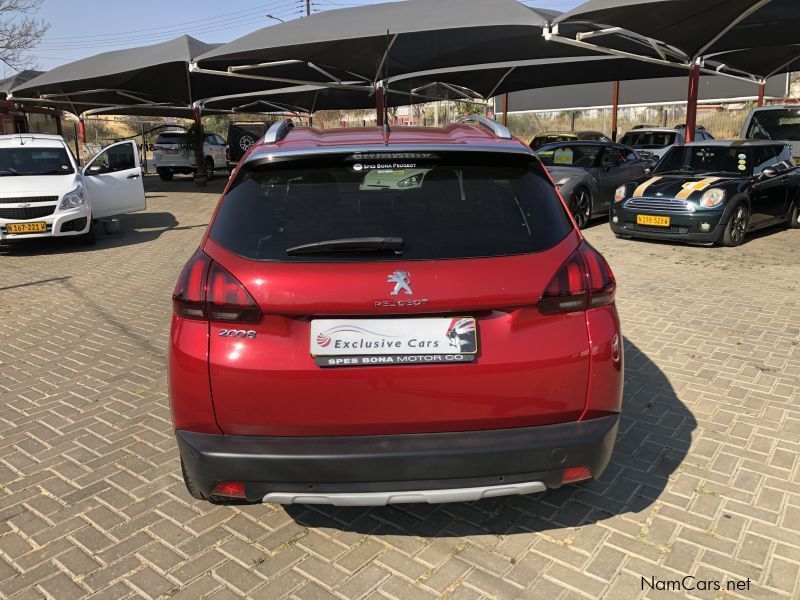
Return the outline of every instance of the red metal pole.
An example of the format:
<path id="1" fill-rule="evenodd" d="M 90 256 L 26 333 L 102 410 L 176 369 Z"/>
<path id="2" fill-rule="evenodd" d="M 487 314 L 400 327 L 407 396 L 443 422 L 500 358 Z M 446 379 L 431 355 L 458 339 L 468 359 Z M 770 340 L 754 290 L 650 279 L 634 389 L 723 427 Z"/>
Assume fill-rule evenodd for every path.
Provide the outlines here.
<path id="1" fill-rule="evenodd" d="M 502 122 L 503 126 L 507 126 L 508 120 L 508 93 L 504 93 L 502 99 L 502 109 L 503 115 Z"/>
<path id="2" fill-rule="evenodd" d="M 379 84 L 376 88 L 376 103 L 377 125 L 378 127 L 382 127 L 385 122 L 384 92 L 383 84 Z"/>
<path id="3" fill-rule="evenodd" d="M 761 83 L 759 86 L 758 91 L 758 97 L 757 106 L 759 106 L 760 107 L 764 105 L 765 87 L 765 83 Z"/>
<path id="4" fill-rule="evenodd" d="M 84 118 L 80 115 L 78 125 L 80 141 L 85 144 L 86 142 L 86 131 Z"/>
<path id="5" fill-rule="evenodd" d="M 620 85 L 619 81 L 613 81 L 613 97 L 612 120 L 612 139 L 615 143 L 617 141 L 618 133 L 618 113 L 619 99 Z"/>
<path id="6" fill-rule="evenodd" d="M 697 116 L 697 106 L 699 85 L 700 73 L 700 65 L 694 64 L 690 71 L 687 105 L 686 124 L 686 141 L 690 142 L 694 141 L 695 135 Z"/>

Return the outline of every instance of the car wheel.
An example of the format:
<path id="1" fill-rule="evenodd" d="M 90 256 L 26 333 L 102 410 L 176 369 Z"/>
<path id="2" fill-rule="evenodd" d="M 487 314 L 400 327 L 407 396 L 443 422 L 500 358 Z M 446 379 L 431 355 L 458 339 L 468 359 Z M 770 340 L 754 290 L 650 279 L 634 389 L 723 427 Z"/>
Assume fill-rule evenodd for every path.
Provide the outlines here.
<path id="1" fill-rule="evenodd" d="M 787 226 L 792 229 L 796 229 L 800 228 L 800 204 L 796 203 L 795 202 L 789 213 L 787 220 Z"/>
<path id="2" fill-rule="evenodd" d="M 592 211 L 592 200 L 590 192 L 585 188 L 578 188 L 572 192 L 570 199 L 570 209 L 577 225 L 582 230 L 588 223 L 590 219 Z"/>
<path id="3" fill-rule="evenodd" d="M 173 174 L 171 171 L 164 169 L 158 169 L 157 171 L 159 176 L 162 181 L 171 181 L 173 178 Z"/>
<path id="4" fill-rule="evenodd" d="M 749 223 L 749 212 L 747 207 L 744 203 L 740 203 L 733 207 L 728 221 L 725 226 L 721 240 L 721 245 L 731 247 L 738 246 L 744 241 Z"/>
<path id="5" fill-rule="evenodd" d="M 90 224 L 89 229 L 86 233 L 76 237 L 77 243 L 83 246 L 92 246 L 96 244 L 96 236 L 94 224 L 90 216 L 89 220 Z"/>
<path id="6" fill-rule="evenodd" d="M 207 180 L 212 180 L 214 176 L 214 162 L 210 157 L 206 157 L 204 168 Z"/>

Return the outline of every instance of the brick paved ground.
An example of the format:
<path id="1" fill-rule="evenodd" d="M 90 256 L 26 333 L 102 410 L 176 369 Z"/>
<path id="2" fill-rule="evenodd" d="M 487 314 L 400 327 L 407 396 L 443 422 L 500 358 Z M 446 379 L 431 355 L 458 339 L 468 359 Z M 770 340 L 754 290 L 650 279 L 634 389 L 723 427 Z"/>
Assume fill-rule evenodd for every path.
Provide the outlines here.
<path id="1" fill-rule="evenodd" d="M 800 231 L 773 230 L 738 249 L 711 249 L 615 240 L 604 223 L 592 227 L 586 235 L 611 261 L 620 281 L 619 306 L 627 342 L 625 414 L 612 464 L 601 481 L 535 496 L 454 505 L 367 509 L 216 507 L 191 500 L 180 481 L 176 448 L 170 430 L 165 371 L 171 288 L 181 267 L 200 238 L 217 196 L 199 193 L 185 180 L 165 184 L 149 179 L 149 212 L 124 218 L 122 236 L 102 236 L 96 248 L 85 250 L 66 243 L 38 243 L 0 254 L 0 598 L 208 598 L 305 598 L 595 598 L 682 597 L 641 592 L 641 576 L 667 580 L 691 574 L 706 580 L 752 579 L 749 593 L 696 592 L 697 598 L 800 598 L 800 316 Z"/>

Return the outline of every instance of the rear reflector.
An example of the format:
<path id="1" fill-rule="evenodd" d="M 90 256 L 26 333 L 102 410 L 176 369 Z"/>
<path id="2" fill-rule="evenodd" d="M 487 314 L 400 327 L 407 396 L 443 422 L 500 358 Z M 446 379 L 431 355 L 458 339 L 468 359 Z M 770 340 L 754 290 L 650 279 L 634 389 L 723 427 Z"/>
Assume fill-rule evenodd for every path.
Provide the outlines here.
<path id="1" fill-rule="evenodd" d="M 212 321 L 241 322 L 253 323 L 261 320 L 261 313 L 257 304 L 250 294 L 237 279 L 203 252 L 199 250 L 184 267 L 173 294 L 173 309 L 175 315 L 193 319 L 204 319 Z"/>
<path id="2" fill-rule="evenodd" d="M 587 467 L 571 467 L 564 470 L 562 478 L 562 484 L 568 484 L 586 480 L 592 478 L 591 473 Z"/>
<path id="3" fill-rule="evenodd" d="M 603 257 L 586 242 L 582 242 L 578 248 L 561 267 L 546 288 L 538 304 L 540 312 L 547 314 L 581 311 L 614 303 L 615 293 L 615 281 L 612 271 Z"/>
<path id="4" fill-rule="evenodd" d="M 245 491 L 245 486 L 243 482 L 233 481 L 226 481 L 218 484 L 213 488 L 210 495 L 213 496 L 218 496 L 232 498 L 246 498 Z"/>

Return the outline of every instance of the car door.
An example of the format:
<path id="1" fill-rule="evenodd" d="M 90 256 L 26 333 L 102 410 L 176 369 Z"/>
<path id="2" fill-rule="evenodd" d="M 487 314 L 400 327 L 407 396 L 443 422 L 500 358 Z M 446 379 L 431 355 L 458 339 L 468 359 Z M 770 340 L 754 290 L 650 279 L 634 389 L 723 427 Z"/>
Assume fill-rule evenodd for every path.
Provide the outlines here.
<path id="1" fill-rule="evenodd" d="M 142 210 L 146 209 L 146 203 L 139 157 L 135 141 L 124 141 L 106 147 L 87 164 L 83 171 L 83 182 L 90 198 L 93 218 L 100 218 Z"/>
<path id="2" fill-rule="evenodd" d="M 789 171 L 778 156 L 782 147 L 771 145 L 753 147 L 753 172 L 755 180 L 751 197 L 751 222 L 754 226 L 781 219 L 785 215 L 790 179 Z M 766 175 L 765 171 L 774 173 L 774 177 Z"/>
<path id="3" fill-rule="evenodd" d="M 614 193 L 619 186 L 634 180 L 643 175 L 643 163 L 639 160 L 631 160 L 629 153 L 636 159 L 635 154 L 624 152 L 621 148 L 614 146 L 605 146 L 600 159 L 600 169 L 598 175 L 598 186 L 601 195 L 599 199 L 598 208 L 610 207 Z"/>

